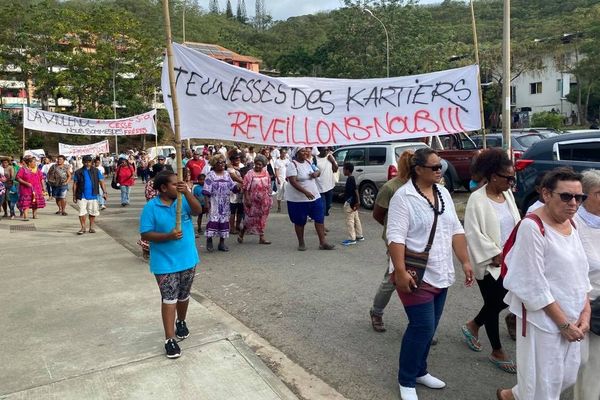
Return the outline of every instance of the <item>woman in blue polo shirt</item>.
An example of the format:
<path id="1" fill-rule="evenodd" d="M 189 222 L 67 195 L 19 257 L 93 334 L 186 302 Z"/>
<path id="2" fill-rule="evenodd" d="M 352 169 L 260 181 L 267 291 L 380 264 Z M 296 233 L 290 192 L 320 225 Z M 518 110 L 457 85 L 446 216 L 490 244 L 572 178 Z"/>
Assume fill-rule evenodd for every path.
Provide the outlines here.
<path id="1" fill-rule="evenodd" d="M 190 334 L 185 322 L 190 292 L 194 277 L 196 264 L 200 261 L 195 242 L 194 226 L 192 216 L 198 216 L 202 211 L 202 207 L 184 182 L 177 182 L 177 175 L 170 171 L 162 171 L 154 178 L 154 188 L 159 194 L 144 206 L 140 219 L 140 233 L 142 239 L 150 242 L 150 270 L 155 276 L 162 296 L 162 316 L 165 333 L 165 346 L 167 358 L 177 358 L 182 354 L 175 337 L 185 340 Z M 182 204 L 181 231 L 176 231 L 175 226 L 177 199 L 177 192 L 182 193 Z"/>

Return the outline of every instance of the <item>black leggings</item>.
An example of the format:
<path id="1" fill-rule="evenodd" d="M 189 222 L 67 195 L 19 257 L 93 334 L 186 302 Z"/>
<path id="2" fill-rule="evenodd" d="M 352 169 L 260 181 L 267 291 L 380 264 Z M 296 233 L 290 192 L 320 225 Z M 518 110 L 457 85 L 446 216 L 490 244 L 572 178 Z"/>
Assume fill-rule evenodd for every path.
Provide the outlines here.
<path id="1" fill-rule="evenodd" d="M 507 291 L 503 286 L 503 282 L 502 278 L 495 280 L 490 274 L 486 274 L 483 280 L 477 280 L 480 291 L 484 301 L 484 304 L 479 313 L 475 318 L 474 321 L 479 327 L 484 326 L 493 350 L 498 350 L 502 348 L 499 335 L 499 313 L 508 306 L 503 301 Z"/>

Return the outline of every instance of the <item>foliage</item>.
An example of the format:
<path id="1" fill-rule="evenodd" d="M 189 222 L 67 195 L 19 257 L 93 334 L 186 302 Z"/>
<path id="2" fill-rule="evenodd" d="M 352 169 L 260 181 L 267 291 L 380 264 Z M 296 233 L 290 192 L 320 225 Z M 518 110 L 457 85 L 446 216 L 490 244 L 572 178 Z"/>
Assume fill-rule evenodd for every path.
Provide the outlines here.
<path id="1" fill-rule="evenodd" d="M 15 129 L 9 122 L 4 119 L 0 119 L 0 154 L 5 155 L 12 155 L 16 154 L 20 151 L 20 147 L 19 143 L 16 138 L 15 133 Z"/>
<path id="2" fill-rule="evenodd" d="M 549 112 L 540 112 L 532 114 L 531 123 L 531 127 L 548 127 L 553 128 L 557 130 L 561 129 L 563 126 L 563 117 L 561 114 Z"/>

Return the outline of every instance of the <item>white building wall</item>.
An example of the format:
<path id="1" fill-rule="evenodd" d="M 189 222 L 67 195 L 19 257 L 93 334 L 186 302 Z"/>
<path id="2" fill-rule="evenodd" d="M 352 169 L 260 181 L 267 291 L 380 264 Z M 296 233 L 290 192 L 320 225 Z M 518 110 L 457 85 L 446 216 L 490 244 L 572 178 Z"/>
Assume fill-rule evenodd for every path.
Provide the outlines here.
<path id="1" fill-rule="evenodd" d="M 530 107 L 532 113 L 555 110 L 566 116 L 570 115 L 572 110 L 576 111 L 576 105 L 569 102 L 565 99 L 570 90 L 570 84 L 575 82 L 574 76 L 570 74 L 561 72 L 557 67 L 553 57 L 548 57 L 544 59 L 545 70 L 539 71 L 530 71 L 522 74 L 511 82 L 512 85 L 515 89 L 516 95 L 513 103 L 516 112 L 525 107 Z M 541 81 L 542 87 L 541 93 L 531 94 L 531 84 Z M 562 80 L 563 85 L 557 84 L 558 80 Z"/>

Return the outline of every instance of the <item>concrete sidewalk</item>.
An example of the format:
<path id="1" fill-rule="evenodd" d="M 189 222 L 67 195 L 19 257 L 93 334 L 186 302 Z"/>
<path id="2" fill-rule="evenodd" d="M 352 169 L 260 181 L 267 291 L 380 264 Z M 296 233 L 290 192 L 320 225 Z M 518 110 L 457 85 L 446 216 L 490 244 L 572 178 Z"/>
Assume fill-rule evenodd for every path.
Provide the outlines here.
<path id="1" fill-rule="evenodd" d="M 4 219 L 0 221 L 1 246 L 0 251 L 0 300 L 3 305 L 0 315 L 0 332 L 4 345 L 0 357 L 0 399 L 159 399 L 170 398 L 224 400 L 245 399 L 298 399 L 266 366 L 243 341 L 240 335 L 216 319 L 206 307 L 192 300 L 186 320 L 191 333 L 189 338 L 181 341 L 182 357 L 172 361 L 165 357 L 159 293 L 147 264 L 127 250 L 99 228 L 95 234 L 76 235 L 79 225 L 75 209 L 71 208 L 68 216 L 55 216 L 53 203 L 40 211 L 39 218 L 28 222 Z"/>

